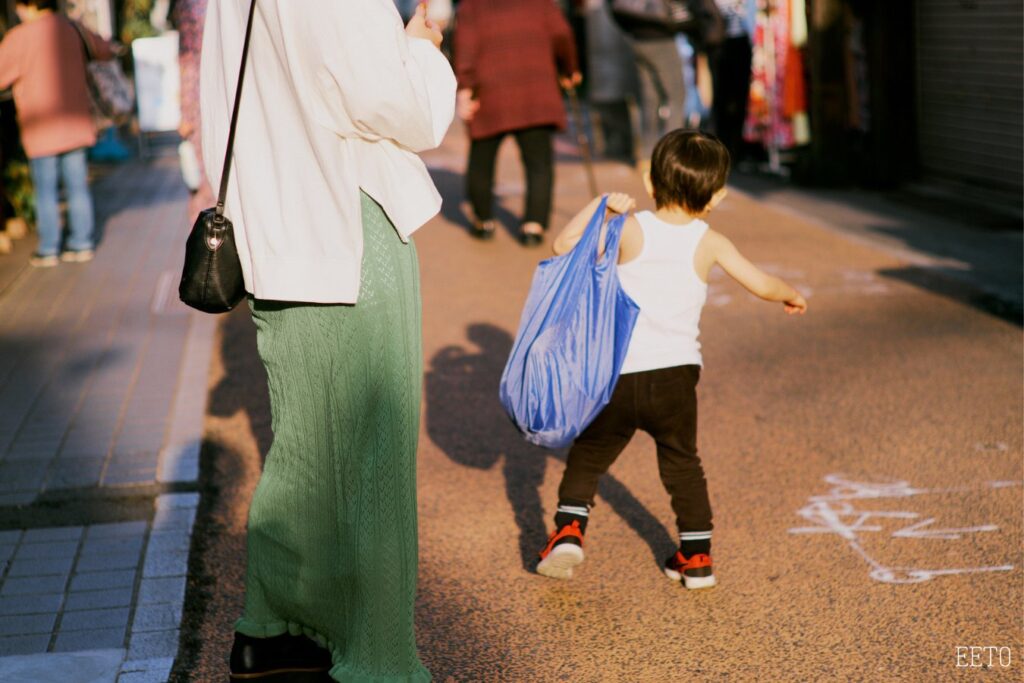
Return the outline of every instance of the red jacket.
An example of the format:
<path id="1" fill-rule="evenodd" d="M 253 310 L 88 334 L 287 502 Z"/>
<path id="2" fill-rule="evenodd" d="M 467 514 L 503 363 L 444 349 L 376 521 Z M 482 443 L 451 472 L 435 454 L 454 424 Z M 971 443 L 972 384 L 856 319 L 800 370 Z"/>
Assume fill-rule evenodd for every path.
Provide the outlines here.
<path id="1" fill-rule="evenodd" d="M 12 87 L 23 147 L 29 158 L 47 157 L 94 145 L 96 141 L 96 132 L 90 108 L 90 99 L 86 76 L 86 61 L 83 38 L 67 18 L 57 13 L 46 13 L 38 18 L 18 25 L 8 31 L 0 45 L 0 88 Z M 114 57 L 110 44 L 92 32 L 86 31 L 95 59 L 106 60 Z"/>
<path id="2" fill-rule="evenodd" d="M 558 80 L 559 75 L 570 75 L 578 69 L 576 52 L 570 26 L 552 0 L 461 0 L 458 10 L 454 42 L 455 69 L 460 89 L 472 89 L 481 106 L 469 124 L 470 138 L 479 139 L 505 132 L 546 125 L 565 128 L 565 112 Z"/>

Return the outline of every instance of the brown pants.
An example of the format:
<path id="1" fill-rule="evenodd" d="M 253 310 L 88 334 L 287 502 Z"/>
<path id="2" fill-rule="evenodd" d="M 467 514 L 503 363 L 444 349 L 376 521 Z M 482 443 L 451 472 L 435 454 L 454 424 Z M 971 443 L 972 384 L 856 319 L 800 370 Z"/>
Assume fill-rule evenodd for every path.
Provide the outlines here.
<path id="1" fill-rule="evenodd" d="M 696 448 L 697 406 L 695 389 L 700 377 L 700 365 L 687 365 L 621 375 L 610 402 L 589 427 L 579 436 L 570 450 L 559 490 L 559 502 L 593 505 L 600 477 L 606 472 L 629 442 L 637 429 L 645 431 L 655 439 L 660 477 L 670 496 L 680 532 L 712 530 L 712 516 L 705 476 Z"/>

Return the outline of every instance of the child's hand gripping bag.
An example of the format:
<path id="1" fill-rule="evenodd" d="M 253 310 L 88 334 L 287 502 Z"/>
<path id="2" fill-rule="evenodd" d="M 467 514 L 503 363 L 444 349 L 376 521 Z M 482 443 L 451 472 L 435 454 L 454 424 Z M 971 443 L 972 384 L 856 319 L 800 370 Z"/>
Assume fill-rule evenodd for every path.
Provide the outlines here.
<path id="1" fill-rule="evenodd" d="M 617 272 L 617 262 L 625 215 L 617 215 L 608 222 L 605 254 L 598 259 L 599 240 L 607 202 L 607 197 L 601 202 L 579 242 L 569 253 L 542 261 L 537 267 L 520 322 L 519 329 L 500 382 L 500 400 L 514 423 L 529 442 L 551 448 L 567 446 L 580 434 L 609 402 L 623 363 L 639 310 L 638 306 L 621 288 Z"/>

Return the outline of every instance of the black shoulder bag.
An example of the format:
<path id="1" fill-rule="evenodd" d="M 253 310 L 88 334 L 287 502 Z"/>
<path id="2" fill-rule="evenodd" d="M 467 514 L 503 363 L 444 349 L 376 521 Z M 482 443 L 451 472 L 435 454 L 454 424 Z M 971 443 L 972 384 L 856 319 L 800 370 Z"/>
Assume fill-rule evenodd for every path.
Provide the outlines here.
<path id="1" fill-rule="evenodd" d="M 190 307 L 209 313 L 222 313 L 232 310 L 246 294 L 232 223 L 224 216 L 224 209 L 244 76 L 256 1 L 252 0 L 249 11 L 236 91 L 217 203 L 215 207 L 201 211 L 195 222 L 187 241 L 184 266 L 179 288 L 180 299 Z"/>

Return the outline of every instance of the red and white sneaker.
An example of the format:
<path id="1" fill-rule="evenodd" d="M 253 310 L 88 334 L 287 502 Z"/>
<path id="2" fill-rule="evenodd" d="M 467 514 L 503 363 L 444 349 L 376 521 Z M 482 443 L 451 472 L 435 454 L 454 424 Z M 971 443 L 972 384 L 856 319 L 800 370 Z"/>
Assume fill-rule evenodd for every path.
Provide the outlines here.
<path id="1" fill-rule="evenodd" d="M 539 554 L 541 559 L 537 567 L 537 573 L 551 578 L 564 579 L 571 579 L 575 568 L 584 561 L 583 542 L 583 536 L 578 520 L 572 523 L 552 532 L 545 547 Z"/>
<path id="2" fill-rule="evenodd" d="M 669 578 L 675 581 L 681 581 L 688 590 L 710 588 L 716 585 L 716 580 L 714 575 L 711 556 L 707 554 L 697 553 L 688 558 L 683 555 L 681 551 L 677 551 L 674 555 L 666 560 L 664 571 Z"/>

